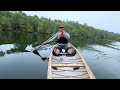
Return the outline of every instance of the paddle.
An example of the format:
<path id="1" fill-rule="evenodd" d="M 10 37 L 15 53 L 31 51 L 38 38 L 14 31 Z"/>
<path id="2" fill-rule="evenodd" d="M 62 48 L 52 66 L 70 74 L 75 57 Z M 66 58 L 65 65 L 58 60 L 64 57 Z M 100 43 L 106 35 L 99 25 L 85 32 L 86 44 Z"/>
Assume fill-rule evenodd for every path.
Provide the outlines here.
<path id="1" fill-rule="evenodd" d="M 34 48 L 34 49 L 31 47 L 29 47 L 33 49 L 30 50 L 27 46 L 25 50 L 27 52 L 31 52 L 41 57 L 43 61 L 44 60 L 48 58 L 44 57 L 43 57 L 38 53 L 37 49 L 43 46 L 44 45 L 40 45 Z"/>
<path id="2" fill-rule="evenodd" d="M 43 60 L 48 59 L 46 57 L 42 57 L 37 51 L 38 50 L 35 50 L 32 52 L 40 56 L 42 59 Z"/>
<path id="3" fill-rule="evenodd" d="M 27 50 L 27 46 L 25 50 L 28 52 L 32 52 L 37 55 L 39 55 L 42 59 L 43 60 L 48 59 L 46 57 L 42 57 L 38 52 L 37 49 L 43 46 L 44 45 L 46 44 L 44 44 L 39 46 L 38 46 L 31 50 L 32 51 Z M 52 37 L 47 40 L 48 41 L 54 37 L 54 34 Z"/>

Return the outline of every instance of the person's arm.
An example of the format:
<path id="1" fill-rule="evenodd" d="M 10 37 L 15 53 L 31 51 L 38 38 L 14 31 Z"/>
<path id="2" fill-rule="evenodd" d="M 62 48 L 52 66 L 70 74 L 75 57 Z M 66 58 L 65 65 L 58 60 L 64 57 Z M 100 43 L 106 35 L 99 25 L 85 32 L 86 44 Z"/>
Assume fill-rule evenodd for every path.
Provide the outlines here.
<path id="1" fill-rule="evenodd" d="M 58 35 L 59 32 L 58 32 L 51 37 L 51 38 L 41 44 L 46 44 L 50 43 L 54 40 L 55 40 Z"/>
<path id="2" fill-rule="evenodd" d="M 70 37 L 69 33 L 65 32 L 65 37 L 68 39 L 70 39 Z"/>

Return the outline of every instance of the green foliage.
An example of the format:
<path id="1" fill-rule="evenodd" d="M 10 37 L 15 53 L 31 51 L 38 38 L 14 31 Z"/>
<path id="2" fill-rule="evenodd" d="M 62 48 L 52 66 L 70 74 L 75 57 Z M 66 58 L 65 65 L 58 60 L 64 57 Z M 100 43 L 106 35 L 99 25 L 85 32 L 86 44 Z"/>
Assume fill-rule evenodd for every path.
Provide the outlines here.
<path id="1" fill-rule="evenodd" d="M 65 28 L 65 31 L 69 32 L 71 36 L 75 36 L 83 38 L 89 38 L 104 39 L 115 40 L 120 41 L 120 34 L 106 31 L 104 30 L 97 29 L 93 27 L 87 25 L 87 23 L 81 24 L 76 21 L 77 22 L 71 21 L 67 21 L 69 20 L 64 21 L 55 19 L 56 20 L 52 20 L 49 18 L 44 18 L 46 17 L 37 18 L 39 17 L 35 15 L 33 16 L 27 16 L 24 12 L 20 11 L 0 11 L 0 32 L 1 30 L 3 31 L 7 31 L 11 30 L 11 31 L 28 32 L 33 33 L 35 32 L 51 34 L 56 33 L 58 30 L 58 25 L 63 24 L 64 24 Z"/>

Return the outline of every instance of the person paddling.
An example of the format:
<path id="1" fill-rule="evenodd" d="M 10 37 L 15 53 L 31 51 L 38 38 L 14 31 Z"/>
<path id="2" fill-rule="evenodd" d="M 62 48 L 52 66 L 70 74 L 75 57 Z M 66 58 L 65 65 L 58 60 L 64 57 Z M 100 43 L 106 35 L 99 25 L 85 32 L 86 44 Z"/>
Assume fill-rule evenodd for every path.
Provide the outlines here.
<path id="1" fill-rule="evenodd" d="M 55 34 L 48 40 L 42 43 L 44 46 L 44 44 L 48 44 L 54 41 L 55 40 L 57 40 L 58 45 L 57 46 L 55 49 L 56 54 L 57 53 L 60 52 L 62 52 L 62 49 L 66 49 L 65 50 L 68 48 L 68 44 L 70 37 L 69 33 L 64 30 L 64 25 L 60 25 L 59 27 L 59 31 Z M 59 48 L 59 51 L 58 50 Z M 57 52 L 57 51 L 58 51 L 58 52 Z"/>

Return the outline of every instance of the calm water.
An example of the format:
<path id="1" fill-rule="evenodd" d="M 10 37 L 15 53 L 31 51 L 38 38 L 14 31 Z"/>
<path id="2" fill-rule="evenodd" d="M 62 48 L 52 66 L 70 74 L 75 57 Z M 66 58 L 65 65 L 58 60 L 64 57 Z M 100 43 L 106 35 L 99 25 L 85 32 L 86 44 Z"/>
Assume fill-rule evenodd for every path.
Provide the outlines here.
<path id="1" fill-rule="evenodd" d="M 48 60 L 43 60 L 37 55 L 30 52 L 25 52 L 26 47 L 32 47 L 36 46 L 35 43 L 36 41 L 39 45 L 40 44 L 51 36 L 40 34 L 36 34 L 13 32 L 0 32 L 0 79 L 46 79 L 47 77 L 47 70 Z M 96 78 L 99 79 L 120 79 L 120 42 L 113 42 L 109 41 L 92 39 L 87 39 L 73 38 L 72 37 L 71 42 L 80 52 L 88 64 Z M 48 48 L 39 50 L 39 54 L 40 53 L 42 57 L 47 57 L 49 56 L 50 48 L 53 45 L 48 45 L 44 47 Z"/>

